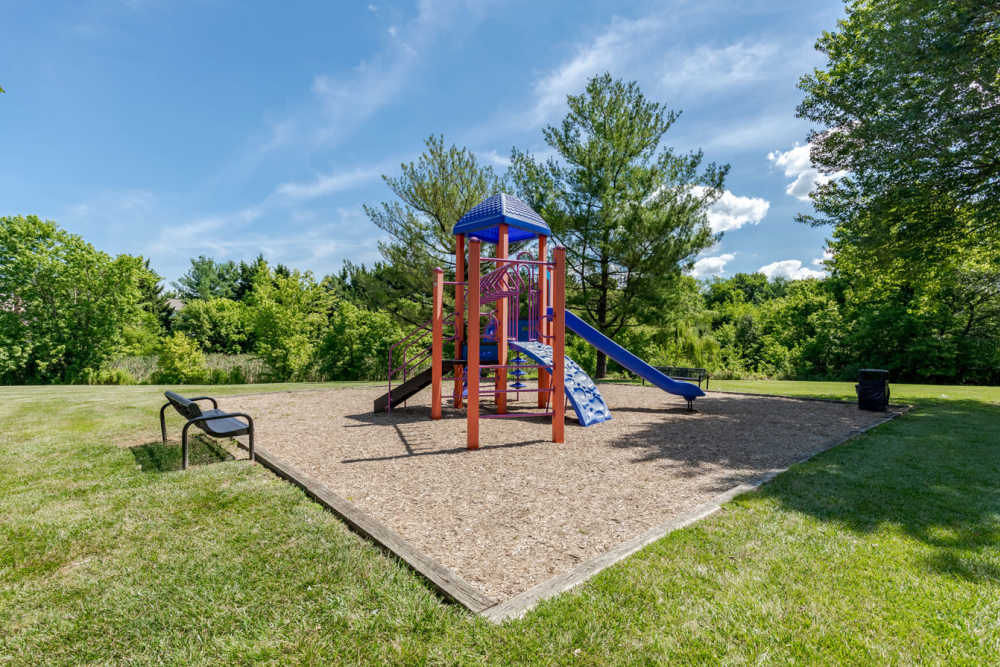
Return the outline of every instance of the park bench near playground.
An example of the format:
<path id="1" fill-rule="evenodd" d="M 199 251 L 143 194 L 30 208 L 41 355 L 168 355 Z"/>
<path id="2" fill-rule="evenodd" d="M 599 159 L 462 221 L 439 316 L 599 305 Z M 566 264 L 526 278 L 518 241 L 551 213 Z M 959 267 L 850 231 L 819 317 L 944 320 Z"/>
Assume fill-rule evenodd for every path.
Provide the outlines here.
<path id="1" fill-rule="evenodd" d="M 166 391 L 164 395 L 169 401 L 160 408 L 161 440 L 166 443 L 165 409 L 171 405 L 183 417 L 187 420 L 182 430 L 182 445 L 183 469 L 188 468 L 188 431 L 191 426 L 195 426 L 210 436 L 217 438 L 234 438 L 241 435 L 248 435 L 249 440 L 248 445 L 250 461 L 254 461 L 254 424 L 250 415 L 240 412 L 228 413 L 218 410 L 218 403 L 214 397 L 202 396 L 189 399 L 171 391 Z M 203 411 L 196 401 L 210 400 L 213 409 Z M 240 421 L 239 417 L 247 421 Z"/>
<path id="2" fill-rule="evenodd" d="M 655 368 L 662 373 L 673 379 L 694 382 L 701 388 L 703 380 L 705 383 L 705 390 L 708 386 L 710 377 L 707 370 L 703 368 L 673 367 L 671 366 L 656 366 Z M 645 379 L 642 379 L 642 384 L 645 385 Z"/>

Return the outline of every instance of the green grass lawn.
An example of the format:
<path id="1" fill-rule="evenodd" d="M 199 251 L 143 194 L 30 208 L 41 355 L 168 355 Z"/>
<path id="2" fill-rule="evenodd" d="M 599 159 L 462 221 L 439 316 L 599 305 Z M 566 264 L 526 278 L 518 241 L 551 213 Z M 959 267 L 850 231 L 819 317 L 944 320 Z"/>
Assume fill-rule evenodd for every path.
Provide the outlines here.
<path id="1" fill-rule="evenodd" d="M 0 664 L 277 662 L 314 663 L 617 663 L 708 662 L 890 663 L 941 662 L 975 664 L 996 663 L 1000 642 L 1000 388 L 893 385 L 893 400 L 916 404 L 915 411 L 793 469 L 700 523 L 666 537 L 573 591 L 545 603 L 522 620 L 495 626 L 439 599 L 431 587 L 393 558 L 347 530 L 336 518 L 261 467 L 229 456 L 227 450 L 199 440 L 190 470 L 180 472 L 178 447 L 157 445 L 161 387 L 0 387 Z M 854 393 L 850 383 L 712 381 L 712 389 L 848 398 Z M 304 385 L 186 388 L 185 393 L 229 394 L 300 388 Z M 169 422 L 176 438 L 180 421 Z"/>

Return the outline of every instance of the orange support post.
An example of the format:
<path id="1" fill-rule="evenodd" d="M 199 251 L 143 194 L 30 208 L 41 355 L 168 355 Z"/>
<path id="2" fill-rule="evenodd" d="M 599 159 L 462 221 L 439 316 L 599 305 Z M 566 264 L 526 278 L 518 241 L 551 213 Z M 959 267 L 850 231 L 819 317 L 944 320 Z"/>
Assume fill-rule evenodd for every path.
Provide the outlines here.
<path id="1" fill-rule="evenodd" d="M 431 419 L 441 419 L 442 413 L 442 373 L 443 351 L 443 299 L 444 277 L 443 269 L 437 267 L 434 272 L 432 319 L 432 393 Z"/>
<path id="2" fill-rule="evenodd" d="M 467 449 L 479 449 L 479 389 L 480 357 L 479 353 L 480 343 L 480 270 L 481 242 L 477 239 L 470 239 L 469 258 L 467 344 L 468 351 L 467 366 L 468 397 L 467 406 Z"/>
<path id="3" fill-rule="evenodd" d="M 539 342 L 551 345 L 551 341 L 547 340 L 547 319 L 546 315 L 547 307 L 547 275 L 548 267 L 544 265 L 538 265 L 539 311 L 538 330 Z M 550 386 L 549 375 L 544 370 L 538 369 L 538 386 L 537 403 L 538 407 L 543 408 L 547 405 L 548 399 L 547 393 L 543 391 Z M 538 262 L 547 262 L 546 236 L 538 235 Z"/>
<path id="4" fill-rule="evenodd" d="M 455 331 L 455 345 L 453 358 L 458 359 L 461 355 L 462 344 L 465 338 L 464 329 L 465 286 L 461 284 L 465 279 L 465 237 L 462 233 L 456 236 L 456 262 L 455 281 L 459 284 L 455 284 L 455 317 L 454 321 Z M 454 407 L 461 408 L 463 403 L 462 396 L 462 369 L 459 365 L 455 368 L 454 395 Z"/>
<path id="5" fill-rule="evenodd" d="M 508 338 L 508 324 L 509 306 L 507 297 L 502 297 L 496 301 L 496 315 L 498 320 L 496 337 L 497 341 L 497 363 L 501 368 L 496 368 L 495 381 L 495 389 L 499 392 L 495 394 L 495 402 L 498 414 L 505 414 L 507 410 L 507 395 L 505 391 L 507 387 L 507 369 L 502 367 L 507 364 L 508 354 L 507 342 Z M 506 259 L 509 251 L 509 229 L 507 224 L 498 224 L 498 242 L 496 248 L 497 258 Z M 498 285 L 502 292 L 507 288 L 507 281 L 505 276 Z M 498 264 L 496 268 L 502 268 L 505 264 Z"/>
<path id="6" fill-rule="evenodd" d="M 553 364 L 551 393 L 553 417 L 552 426 L 552 438 L 555 443 L 564 443 L 565 415 L 564 381 L 565 365 L 565 247 L 556 247 L 553 252 L 555 265 L 552 276 L 553 286 L 552 293 L 554 317 L 553 326 Z"/>

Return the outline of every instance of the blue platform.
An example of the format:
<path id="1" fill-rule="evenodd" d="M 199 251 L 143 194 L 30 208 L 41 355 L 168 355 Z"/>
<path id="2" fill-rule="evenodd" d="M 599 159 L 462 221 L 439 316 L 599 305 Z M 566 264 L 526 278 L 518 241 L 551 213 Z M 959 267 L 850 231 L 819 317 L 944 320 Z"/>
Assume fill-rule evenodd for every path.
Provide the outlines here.
<path id="1" fill-rule="evenodd" d="M 576 413 L 579 423 L 584 427 L 610 420 L 611 412 L 595 384 L 588 374 L 581 369 L 577 363 L 567 356 L 565 360 L 564 373 L 564 391 Z M 517 342 L 511 341 L 509 346 L 521 351 L 537 363 L 551 368 L 553 364 L 552 346 L 536 342 Z"/>

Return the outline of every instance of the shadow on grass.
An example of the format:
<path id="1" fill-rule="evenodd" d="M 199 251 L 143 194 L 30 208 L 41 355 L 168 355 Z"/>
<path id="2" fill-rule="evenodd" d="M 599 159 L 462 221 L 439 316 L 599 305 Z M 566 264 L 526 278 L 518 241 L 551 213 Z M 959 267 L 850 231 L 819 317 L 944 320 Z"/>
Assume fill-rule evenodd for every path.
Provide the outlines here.
<path id="1" fill-rule="evenodd" d="M 180 443 L 174 442 L 163 443 L 156 441 L 130 447 L 130 451 L 143 472 L 152 473 L 158 473 L 182 470 L 182 448 Z M 203 465 L 235 460 L 233 456 L 212 439 L 199 434 L 189 439 L 189 465 Z"/>
<path id="2" fill-rule="evenodd" d="M 1000 406 L 973 401 L 923 400 L 915 412 L 883 426 L 867 436 L 820 455 L 810 463 L 791 470 L 758 490 L 759 496 L 776 500 L 785 508 L 840 525 L 861 535 L 887 529 L 896 530 L 936 550 L 924 562 L 929 572 L 976 581 L 1000 582 L 1000 565 L 996 558 L 1000 535 Z"/>

